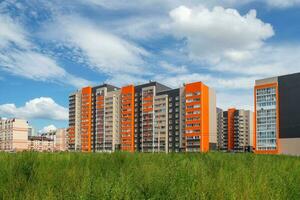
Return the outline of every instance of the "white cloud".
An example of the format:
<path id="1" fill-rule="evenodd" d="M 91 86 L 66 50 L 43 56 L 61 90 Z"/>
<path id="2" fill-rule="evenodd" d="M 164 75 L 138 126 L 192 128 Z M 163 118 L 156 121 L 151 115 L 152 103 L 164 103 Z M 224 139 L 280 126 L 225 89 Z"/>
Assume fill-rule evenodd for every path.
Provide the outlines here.
<path id="1" fill-rule="evenodd" d="M 187 46 L 189 54 L 193 59 L 207 61 L 210 63 L 217 63 L 222 59 L 226 59 L 239 60 L 249 58 L 252 51 L 258 49 L 263 45 L 265 40 L 274 35 L 274 32 L 271 25 L 263 22 L 256 17 L 256 11 L 252 10 L 242 17 L 236 9 L 225 9 L 221 7 L 215 7 L 211 10 L 204 7 L 197 7 L 189 8 L 184 6 L 180 6 L 170 12 L 171 23 L 164 25 L 175 37 L 186 39 Z"/>
<path id="2" fill-rule="evenodd" d="M 55 126 L 51 124 L 52 125 L 50 125 L 43 127 L 40 131 L 39 129 L 39 133 L 46 133 L 50 132 L 55 131 L 57 130 L 56 126 Z"/>
<path id="3" fill-rule="evenodd" d="M 78 56 L 82 56 L 90 67 L 104 73 L 111 75 L 115 73 L 120 73 L 137 74 L 145 71 L 146 68 L 143 57 L 150 55 L 147 51 L 133 43 L 114 35 L 109 32 L 90 22 L 79 17 L 74 16 L 64 17 L 58 17 L 58 22 L 50 26 L 46 31 L 48 33 L 49 39 L 54 39 L 71 48 L 77 48 L 80 52 Z"/>
<path id="4" fill-rule="evenodd" d="M 50 81 L 62 83 L 71 85 L 76 87 L 80 87 L 84 85 L 90 84 L 91 82 L 81 78 L 73 75 L 65 71 L 64 68 L 60 67 L 54 59 L 48 56 L 38 52 L 38 47 L 31 43 L 28 38 L 28 34 L 23 28 L 23 27 L 11 18 L 3 14 L 0 14 L 0 69 L 4 70 L 14 75 L 40 81 Z"/>
<path id="5" fill-rule="evenodd" d="M 238 93 L 219 91 L 217 93 L 217 107 L 219 107 L 223 109 L 224 110 L 226 110 L 233 107 L 239 109 L 254 110 L 254 107 L 253 90 L 246 90 L 244 91 L 239 91 Z"/>
<path id="6" fill-rule="evenodd" d="M 45 55 L 31 51 L 21 51 L 15 50 L 17 51 L 10 51 L 9 53 L 1 54 L 0 52 L 0 68 L 13 74 L 18 76 L 22 76 L 31 79 L 41 81 L 53 81 L 61 83 L 66 84 L 72 85 L 76 87 L 80 87 L 91 84 L 91 82 L 76 76 L 70 74 L 66 72 L 63 68 L 59 67 L 55 60 Z"/>
<path id="7" fill-rule="evenodd" d="M 296 6 L 300 5 L 300 0 L 266 0 L 266 2 L 269 6 L 277 8 L 286 8 L 294 6 Z"/>
<path id="8" fill-rule="evenodd" d="M 3 15 L 0 14 L 0 47 L 3 48 L 7 46 L 11 43 L 12 43 L 21 47 L 25 48 L 31 46 L 30 42 L 27 41 L 26 36 L 26 32 L 22 29 L 20 25 L 13 21 L 10 17 Z"/>
<path id="9" fill-rule="evenodd" d="M 113 85 L 117 85 L 122 86 L 132 84 L 141 84 L 146 82 L 147 80 L 141 77 L 142 76 L 135 75 L 124 73 L 115 73 L 106 80 L 106 82 Z"/>
<path id="10" fill-rule="evenodd" d="M 250 4 L 248 3 L 255 2 L 263 3 L 272 8 L 286 8 L 298 5 L 300 4 L 300 0 L 200 0 L 202 1 L 196 0 L 188 0 L 184 1 L 180 0 L 163 0 L 165 1 L 157 0 L 137 0 L 131 1 L 109 0 L 77 0 L 84 4 L 90 4 L 94 6 L 100 6 L 107 9 L 117 10 L 120 9 L 127 9 L 134 10 L 141 9 L 145 11 L 159 12 L 161 10 L 167 10 L 172 9 L 181 5 L 184 4 L 188 6 L 198 6 L 199 4 L 204 5 L 207 7 L 221 6 L 230 7 L 235 7 Z"/>
<path id="11" fill-rule="evenodd" d="M 253 87 L 255 78 L 257 77 L 252 76 L 244 77 L 218 77 L 203 73 L 204 74 L 194 73 L 188 73 L 184 74 L 176 74 L 178 75 L 166 74 L 158 75 L 154 76 L 154 80 L 156 80 L 165 84 L 172 87 L 180 87 L 184 83 L 201 81 L 212 88 L 225 90 L 232 89 L 248 89 Z"/>
<path id="12" fill-rule="evenodd" d="M 167 73 L 174 74 L 180 74 L 187 73 L 188 71 L 187 67 L 183 65 L 181 66 L 176 66 L 166 62 L 162 61 L 159 65 L 165 70 L 166 70 Z"/>
<path id="13" fill-rule="evenodd" d="M 229 61 L 225 61 L 216 65 L 211 67 L 213 70 L 221 72 L 229 72 L 234 73 L 238 76 L 255 76 L 258 78 L 268 77 L 299 72 L 299 68 L 298 63 L 300 56 L 300 49 L 299 45 L 295 44 L 291 45 L 285 45 L 283 44 L 279 46 L 270 46 L 270 45 L 253 52 L 253 57 L 255 58 L 242 62 L 237 62 L 239 63 Z"/>
<path id="14" fill-rule="evenodd" d="M 56 103 L 52 98 L 48 97 L 39 97 L 41 98 L 36 98 L 26 102 L 24 106 L 18 107 L 17 108 L 15 104 L 6 104 L 0 105 L 0 114 L 1 116 L 10 117 L 15 117 L 27 119 L 40 119 L 61 120 L 67 120 L 68 118 L 68 109 Z"/>

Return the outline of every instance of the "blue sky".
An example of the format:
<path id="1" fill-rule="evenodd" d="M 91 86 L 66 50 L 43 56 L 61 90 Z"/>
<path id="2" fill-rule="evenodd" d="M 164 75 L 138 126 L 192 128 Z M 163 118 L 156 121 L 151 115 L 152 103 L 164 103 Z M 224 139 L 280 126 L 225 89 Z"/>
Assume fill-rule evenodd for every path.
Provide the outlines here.
<path id="1" fill-rule="evenodd" d="M 25 118 L 39 130 L 52 124 L 57 127 L 66 127 L 68 118 L 68 94 L 83 86 L 100 84 L 106 82 L 119 86 L 133 83 L 138 84 L 152 79 L 173 87 L 180 87 L 184 82 L 201 81 L 217 90 L 217 105 L 224 109 L 231 107 L 253 109 L 253 87 L 255 79 L 291 73 L 300 71 L 299 63 L 300 55 L 299 37 L 300 33 L 300 0 L 201 0 L 180 1 L 176 0 L 134 0 L 130 1 L 116 0 L 54 0 L 50 1 L 28 0 L 5 0 L 0 2 L 0 116 Z"/>

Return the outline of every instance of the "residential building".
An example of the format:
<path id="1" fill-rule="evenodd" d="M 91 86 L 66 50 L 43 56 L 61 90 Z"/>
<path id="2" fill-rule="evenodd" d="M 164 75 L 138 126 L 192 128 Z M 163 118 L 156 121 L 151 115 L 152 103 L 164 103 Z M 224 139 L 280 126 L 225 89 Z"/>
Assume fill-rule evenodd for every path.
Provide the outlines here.
<path id="1" fill-rule="evenodd" d="M 299 104 L 300 100 L 300 73 L 293 74 L 275 77 L 258 80 L 256 80 L 254 89 L 255 109 L 255 126 L 254 143 L 255 153 L 287 154 L 300 155 L 300 108 Z"/>
<path id="2" fill-rule="evenodd" d="M 222 109 L 217 107 L 217 149 L 220 150 L 221 150 L 222 144 L 221 146 L 222 140 L 223 124 L 223 111 Z"/>
<path id="3" fill-rule="evenodd" d="M 79 90 L 69 96 L 69 127 L 67 131 L 68 131 L 68 139 L 67 137 L 68 149 L 71 151 L 81 151 L 81 90 Z"/>
<path id="4" fill-rule="evenodd" d="M 53 151 L 67 151 L 68 149 L 67 131 L 65 128 L 58 128 L 58 129 L 51 131 L 50 131 L 46 133 L 43 133 L 39 136 L 43 136 L 41 137 L 51 139 L 52 142 L 53 140 Z M 38 139 L 40 138 L 35 138 Z"/>
<path id="5" fill-rule="evenodd" d="M 134 91 L 135 98 L 134 99 L 135 104 L 134 105 L 134 137 L 135 151 L 146 152 L 167 152 L 167 133 L 165 129 L 163 131 L 163 124 L 159 123 L 165 123 L 167 119 L 165 115 L 164 119 L 155 118 L 155 115 L 162 117 L 164 115 L 161 113 L 166 113 L 166 105 L 164 107 L 163 102 L 166 103 L 167 95 L 158 95 L 158 93 L 164 91 L 172 89 L 157 82 L 150 81 L 149 83 L 144 84 L 135 86 Z M 159 112 L 158 108 L 159 109 L 165 109 L 164 111 Z M 154 129 L 156 125 L 157 130 Z M 154 113 L 156 109 L 156 114 Z"/>
<path id="6" fill-rule="evenodd" d="M 165 144 L 168 146 L 167 151 L 170 152 L 180 152 L 182 147 L 181 142 L 181 137 L 182 133 L 180 129 L 182 123 L 182 119 L 180 116 L 180 88 L 176 88 L 178 89 L 174 89 L 163 91 L 158 93 L 158 96 L 161 96 L 163 99 L 166 98 L 162 104 L 160 104 L 160 114 L 156 117 L 157 121 L 160 119 L 160 125 L 163 126 L 162 128 L 166 127 L 165 131 L 167 132 L 167 141 L 165 141 L 169 144 Z"/>
<path id="7" fill-rule="evenodd" d="M 77 91 L 69 96 L 69 119 L 68 138 L 69 150 L 72 151 L 94 152 L 99 151 L 113 151 L 119 148 L 120 141 L 119 140 L 119 133 L 120 101 L 120 93 L 119 88 L 108 84 L 104 84 L 96 87 L 85 87 Z"/>
<path id="8" fill-rule="evenodd" d="M 217 127 L 216 118 L 217 120 L 216 111 L 216 98 L 214 90 L 210 88 L 201 82 L 196 82 L 185 84 L 181 89 L 181 98 L 183 119 L 182 128 L 183 135 L 182 139 L 182 143 L 183 151 L 190 152 L 205 152 L 209 151 L 210 147 L 216 148 L 217 144 Z"/>
<path id="9" fill-rule="evenodd" d="M 86 151 L 109 152 L 117 150 L 133 152 L 135 151 L 144 152 L 177 152 L 182 151 L 205 152 L 217 146 L 216 98 L 213 90 L 200 82 L 187 84 L 180 88 L 173 89 L 154 81 L 148 83 L 139 85 L 130 85 L 120 88 L 106 84 L 100 86 L 83 88 L 75 94 L 79 93 L 81 105 L 80 112 L 76 113 L 76 103 L 74 93 L 69 96 L 70 106 L 69 138 L 74 138 L 73 136 L 76 132 L 76 119 L 79 114 L 81 128 L 79 133 L 81 137 L 80 141 L 81 145 L 81 151 Z M 68 140 L 75 144 L 76 140 Z M 71 144 L 68 149 L 73 150 Z"/>
<path id="10" fill-rule="evenodd" d="M 37 134 L 36 130 L 33 126 L 29 126 L 28 131 L 28 136 L 36 136 Z"/>
<path id="11" fill-rule="evenodd" d="M 31 151 L 46 152 L 54 152 L 55 150 L 55 148 L 54 139 L 48 137 L 44 135 L 40 135 L 42 136 L 28 136 L 28 145 L 27 149 Z"/>
<path id="12" fill-rule="evenodd" d="M 230 151 L 247 152 L 252 151 L 253 147 L 253 140 L 252 142 L 254 128 L 253 117 L 253 113 L 248 110 L 241 110 L 243 109 L 238 110 L 234 108 L 231 108 L 226 111 L 222 112 L 221 123 L 222 121 L 222 130 L 219 137 L 219 142 L 220 150 Z"/>
<path id="13" fill-rule="evenodd" d="M 27 148 L 27 139 L 29 130 L 29 126 L 27 121 L 23 119 L 18 119 L 14 118 L 12 119 L 4 119 L 0 120 L 0 150 L 5 151 L 13 151 L 13 152 L 26 150 Z"/>

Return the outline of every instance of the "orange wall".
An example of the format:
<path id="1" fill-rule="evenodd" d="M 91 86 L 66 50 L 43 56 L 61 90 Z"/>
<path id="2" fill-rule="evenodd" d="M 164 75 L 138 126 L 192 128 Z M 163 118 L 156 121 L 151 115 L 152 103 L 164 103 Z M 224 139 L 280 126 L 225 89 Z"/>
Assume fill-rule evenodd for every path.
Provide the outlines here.
<path id="1" fill-rule="evenodd" d="M 133 84 L 128 86 L 122 87 L 121 92 L 121 150 L 124 151 L 134 152 L 134 113 L 135 105 L 134 107 L 135 92 Z M 123 116 L 126 115 L 128 116 Z"/>
<path id="2" fill-rule="evenodd" d="M 185 130 L 193 130 L 200 131 L 200 133 L 187 133 L 186 132 L 185 137 L 192 136 L 200 136 L 201 140 L 200 141 L 200 151 L 203 152 L 207 152 L 209 149 L 209 89 L 207 86 L 200 82 L 197 82 L 193 83 L 185 84 L 186 100 L 191 99 L 200 98 L 200 102 L 187 102 L 186 104 L 186 113 L 194 111 L 200 111 L 200 120 L 188 121 L 187 122 L 187 118 L 190 118 L 195 116 L 195 114 L 186 114 L 186 125 L 191 124 L 196 124 L 200 123 L 200 126 L 192 127 L 186 127 Z M 195 93 L 200 91 L 200 95 L 196 95 L 188 96 L 186 95 L 190 93 Z M 200 105 L 200 108 L 187 108 L 188 106 L 192 106 L 193 105 Z"/>
<path id="3" fill-rule="evenodd" d="M 70 126 L 68 130 L 68 143 L 74 145 L 75 145 L 75 126 Z"/>
<path id="4" fill-rule="evenodd" d="M 236 111 L 236 109 L 234 108 L 230 108 L 232 109 L 228 109 L 228 134 L 227 132 L 228 136 L 228 150 L 233 150 L 234 148 L 234 115 Z"/>
<path id="5" fill-rule="evenodd" d="M 81 147 L 83 152 L 91 152 L 91 133 L 92 107 L 92 88 L 90 87 L 84 87 L 86 88 L 82 88 L 81 111 Z"/>
<path id="6" fill-rule="evenodd" d="M 270 84 L 265 84 L 257 86 L 255 86 L 254 91 L 254 129 L 254 136 L 253 140 L 254 152 L 257 154 L 278 154 L 280 150 L 279 135 L 279 100 L 278 87 L 278 83 L 268 83 Z M 276 140 L 277 144 L 277 149 L 275 150 L 256 150 L 256 142 L 257 144 L 256 137 L 256 133 L 257 125 L 256 120 L 257 122 L 256 115 L 256 92 L 258 89 L 269 88 L 271 87 L 275 87 L 276 89 L 276 94 L 277 106 L 276 110 L 277 122 L 277 128 L 276 126 L 277 132 Z"/>

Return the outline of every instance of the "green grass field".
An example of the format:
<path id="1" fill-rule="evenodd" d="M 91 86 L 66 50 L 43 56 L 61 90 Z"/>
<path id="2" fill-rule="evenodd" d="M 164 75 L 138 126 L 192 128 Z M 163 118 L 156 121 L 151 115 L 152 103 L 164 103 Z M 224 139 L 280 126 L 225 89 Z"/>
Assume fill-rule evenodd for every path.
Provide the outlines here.
<path id="1" fill-rule="evenodd" d="M 0 153 L 0 199 L 7 199 L 264 199 L 300 199 L 300 157 L 241 154 L 211 153 L 205 154 L 135 154 L 125 153 L 103 154 L 57 153 L 20 153 L 14 154 Z"/>

